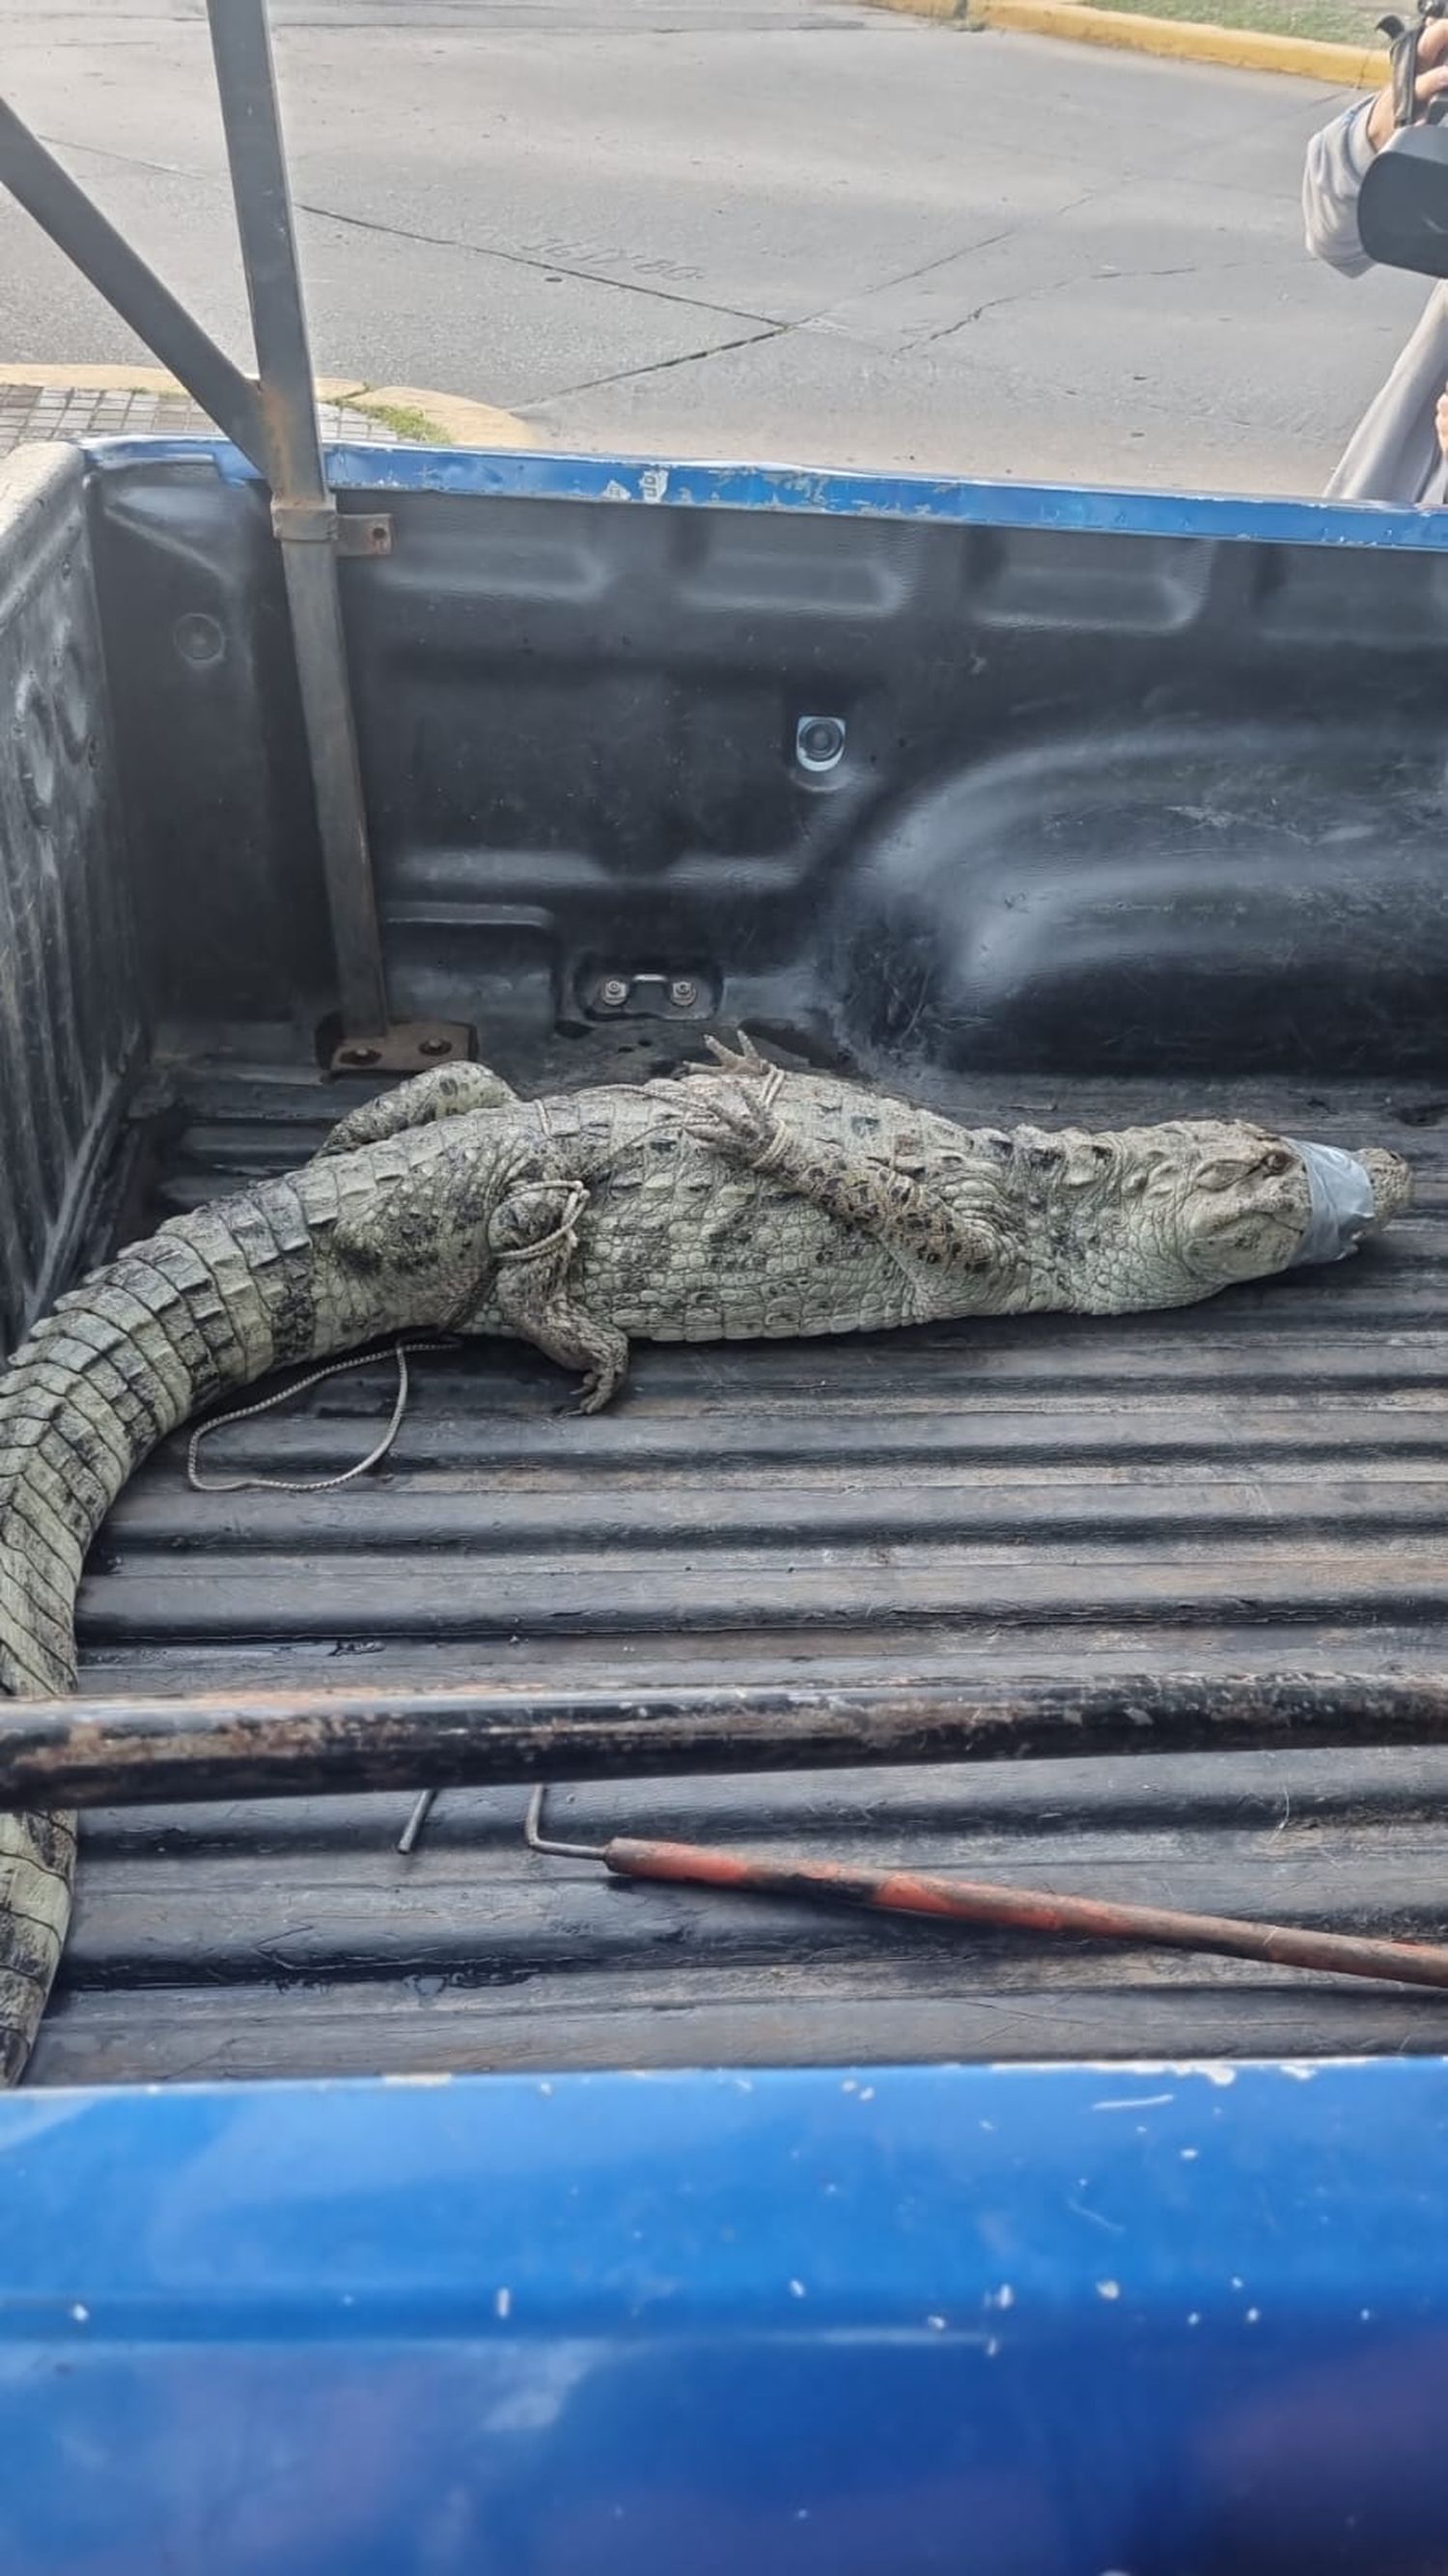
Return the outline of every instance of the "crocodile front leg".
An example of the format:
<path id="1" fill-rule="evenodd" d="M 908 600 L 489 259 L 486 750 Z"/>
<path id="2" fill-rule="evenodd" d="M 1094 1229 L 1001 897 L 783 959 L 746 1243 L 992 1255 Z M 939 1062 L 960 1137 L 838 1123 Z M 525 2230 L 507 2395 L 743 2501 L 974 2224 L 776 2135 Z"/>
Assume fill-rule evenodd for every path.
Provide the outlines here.
<path id="1" fill-rule="evenodd" d="M 620 1389 L 627 1372 L 630 1345 L 622 1331 L 587 1310 L 568 1291 L 568 1273 L 577 1248 L 576 1222 L 588 1198 L 584 1184 L 555 1180 L 522 1181 L 498 1207 L 489 1226 L 488 1243 L 496 1265 L 492 1292 L 507 1328 L 565 1368 L 584 1372 L 578 1410 L 588 1414 L 602 1409 Z"/>
<path id="2" fill-rule="evenodd" d="M 971 1171 L 964 1153 L 950 1187 L 822 1131 L 816 1117 L 791 1113 L 786 1076 L 757 1057 L 733 1059 L 716 1050 L 728 1071 L 697 1073 L 687 1117 L 689 1132 L 709 1149 L 800 1194 L 826 1213 L 932 1269 L 1006 1270 L 1013 1264 L 1013 1248 L 997 1214 L 1000 1194 L 994 1175 L 984 1167 Z"/>

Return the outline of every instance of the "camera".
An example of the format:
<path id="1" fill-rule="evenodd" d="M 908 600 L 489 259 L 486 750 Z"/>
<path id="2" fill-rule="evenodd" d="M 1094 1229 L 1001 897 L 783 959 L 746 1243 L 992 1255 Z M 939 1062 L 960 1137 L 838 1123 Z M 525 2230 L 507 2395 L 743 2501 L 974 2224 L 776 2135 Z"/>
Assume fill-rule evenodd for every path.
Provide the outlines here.
<path id="1" fill-rule="evenodd" d="M 1420 112 L 1416 96 L 1419 48 L 1424 31 L 1434 20 L 1448 16 L 1448 0 L 1425 0 L 1413 21 L 1386 16 L 1377 26 L 1389 39 L 1395 130 L 1371 164 L 1363 180 L 1358 201 L 1358 227 L 1364 251 L 1374 262 L 1437 278 L 1448 277 L 1448 135 L 1442 120 L 1448 112 L 1448 94 L 1432 99 Z"/>

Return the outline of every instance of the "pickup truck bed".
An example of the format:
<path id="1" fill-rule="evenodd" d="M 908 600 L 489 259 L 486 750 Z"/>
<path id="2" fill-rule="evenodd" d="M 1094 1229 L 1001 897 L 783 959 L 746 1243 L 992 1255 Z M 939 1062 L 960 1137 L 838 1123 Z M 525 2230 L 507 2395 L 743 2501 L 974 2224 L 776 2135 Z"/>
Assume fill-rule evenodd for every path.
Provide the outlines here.
<path id="1" fill-rule="evenodd" d="M 645 1782 L 556 1798 L 570 1833 L 650 1828 L 1369 1930 L 1443 1934 L 1448 1748 L 1313 1749 L 1313 1680 L 1436 1672 L 1443 1638 L 1448 929 L 1442 736 L 1448 648 L 1443 516 L 403 451 L 332 458 L 344 505 L 387 517 L 392 546 L 341 571 L 393 1009 L 472 1025 L 481 1051 L 530 1091 L 661 1069 L 721 1025 L 986 1119 L 1098 1124 L 1233 1109 L 1321 1139 L 1396 1146 L 1417 1164 L 1417 1211 L 1358 1260 L 1155 1318 L 980 1324 L 866 1341 L 640 1351 L 625 1398 L 598 1421 L 559 1415 L 568 1388 L 535 1354 L 503 1345 L 420 1360 L 404 1435 L 381 1473 L 327 1494 L 193 1495 L 174 1442 L 134 1481 L 98 1541 L 79 1607 L 86 1682 L 96 1690 L 399 1680 L 992 1682 L 1149 1676 L 1303 1675 L 1299 1740 L 1268 1754 L 1204 1750 L 903 1772 Z M 512 2066 L 1444 2049 L 1448 2001 L 1210 1961 L 605 1883 L 593 1866 L 523 1852 L 520 1793 L 451 1793 L 404 1860 L 401 1795 L 88 1815 L 73 1936 L 33 2065 L 36 2083 Z M 303 1156 L 357 1090 L 315 1072 L 332 971 L 275 549 L 260 490 L 227 450 L 140 445 L 14 458 L 0 473 L 0 702 L 16 709 L 15 758 L 0 761 L 0 1341 L 86 1260 L 177 1208 Z M 386 1360 L 224 1434 L 208 1459 L 285 1476 L 338 1473 L 372 1445 L 393 1395 Z M 841 757 L 811 769 L 822 716 Z"/>
<path id="2" fill-rule="evenodd" d="M 1417 1211 L 1359 1258 L 1159 1317 L 998 1321 L 811 1344 L 639 1349 L 626 1395 L 600 1420 L 559 1414 L 567 1384 L 531 1351 L 505 1344 L 418 1359 L 406 1429 L 386 1468 L 341 1491 L 194 1495 L 180 1437 L 149 1463 L 110 1518 L 81 1599 L 86 1684 L 103 1692 L 357 1678 L 565 1677 L 580 1684 L 788 1677 L 931 1680 L 1082 1673 L 1425 1670 L 1439 1655 L 1448 1585 L 1442 1553 L 1447 1102 L 1424 1083 L 1059 1084 L 1002 1078 L 936 1082 L 935 1097 L 970 1118 L 1115 1123 L 1183 1111 L 1243 1110 L 1330 1142 L 1390 1141 L 1416 1164 Z M 589 1864 L 532 1857 L 521 1846 L 522 1792 L 447 1794 L 410 1859 L 394 1850 L 409 1801 L 380 1796 L 100 1813 L 86 1818 L 76 1926 L 33 2068 L 38 2083 L 531 2066 L 1443 2050 L 1448 1999 L 1146 1950 L 882 1921 L 767 1900 L 616 1886 Z M 1319 1752 L 1301 1749 L 613 1786 L 557 1795 L 551 1811 L 570 1840 L 630 1829 L 932 1867 L 1085 1893 L 1428 1938 L 1442 1933 L 1448 1751 Z M 295 1160 L 319 1143 L 336 1100 L 313 1076 L 278 1068 L 173 1070 L 143 1099 L 132 1142 L 150 1176 L 143 1225 Z M 217 1437 L 206 1472 L 335 1475 L 366 1451 L 392 1402 L 388 1359 Z M 662 1068 L 662 1040 L 604 1031 L 583 1043 L 515 1048 L 504 1069 L 530 1090 Z"/>

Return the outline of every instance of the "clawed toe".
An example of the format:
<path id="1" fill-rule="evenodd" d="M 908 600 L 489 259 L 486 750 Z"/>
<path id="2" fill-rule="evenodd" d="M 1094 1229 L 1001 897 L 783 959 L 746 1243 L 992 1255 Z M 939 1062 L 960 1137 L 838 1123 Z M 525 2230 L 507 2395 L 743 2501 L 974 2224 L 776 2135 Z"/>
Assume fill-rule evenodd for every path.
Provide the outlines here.
<path id="1" fill-rule="evenodd" d="M 731 1074 L 757 1080 L 766 1077 L 775 1069 L 761 1056 L 746 1033 L 742 1030 L 738 1031 L 739 1049 L 732 1049 L 712 1034 L 705 1042 L 716 1063 Z"/>
<path id="2" fill-rule="evenodd" d="M 734 1123 L 718 1111 L 701 1106 L 698 1110 L 690 1112 L 685 1122 L 686 1132 L 692 1140 L 710 1149 L 722 1149 L 737 1141 L 738 1131 Z"/>
<path id="3" fill-rule="evenodd" d="M 716 1079 L 715 1087 L 691 1108 L 686 1123 L 689 1134 L 708 1149 L 728 1153 L 742 1151 L 752 1157 L 767 1149 L 776 1131 L 772 1113 L 757 1095 Z"/>
<path id="4" fill-rule="evenodd" d="M 586 1377 L 573 1407 L 561 1408 L 584 1416 L 596 1414 L 605 1408 L 615 1395 L 621 1382 L 618 1376 L 611 1374 L 604 1377 L 592 1375 Z"/>

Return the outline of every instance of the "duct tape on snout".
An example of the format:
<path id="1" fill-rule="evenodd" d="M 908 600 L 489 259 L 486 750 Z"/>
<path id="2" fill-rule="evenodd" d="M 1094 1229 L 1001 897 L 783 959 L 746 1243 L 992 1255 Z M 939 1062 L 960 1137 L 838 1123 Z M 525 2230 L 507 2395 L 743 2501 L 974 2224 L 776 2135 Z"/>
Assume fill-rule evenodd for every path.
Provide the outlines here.
<path id="1" fill-rule="evenodd" d="M 1375 1219 L 1374 1183 L 1362 1162 L 1348 1152 L 1329 1146 L 1285 1138 L 1305 1163 L 1310 1185 L 1310 1214 L 1307 1228 L 1289 1267 L 1338 1261 L 1353 1253 Z"/>

